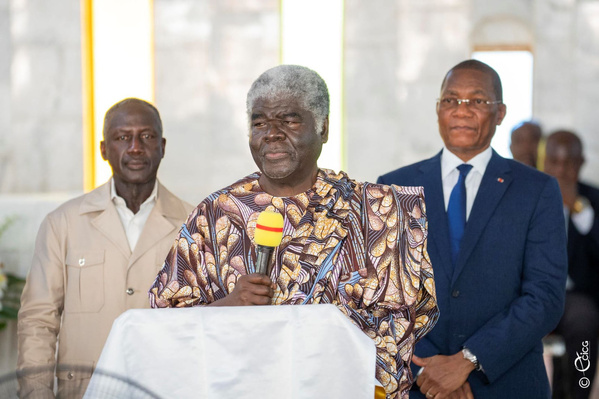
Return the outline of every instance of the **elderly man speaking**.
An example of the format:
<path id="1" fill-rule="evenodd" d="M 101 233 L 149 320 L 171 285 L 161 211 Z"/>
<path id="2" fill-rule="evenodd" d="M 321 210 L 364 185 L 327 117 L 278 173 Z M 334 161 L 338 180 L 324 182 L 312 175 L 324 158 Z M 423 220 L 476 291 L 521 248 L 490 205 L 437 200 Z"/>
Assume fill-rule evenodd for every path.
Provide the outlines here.
<path id="1" fill-rule="evenodd" d="M 250 128 L 249 143 L 252 156 L 260 170 L 209 196 L 197 206 L 182 229 L 150 291 L 150 299 L 152 307 L 267 305 L 334 304 L 377 344 L 377 378 L 384 387 L 388 398 L 406 398 L 412 381 L 409 365 L 414 344 L 433 327 L 438 317 L 432 268 L 426 249 L 427 225 L 422 189 L 355 182 L 342 172 L 338 173 L 316 166 L 322 147 L 328 138 L 329 95 L 325 82 L 312 70 L 299 66 L 283 65 L 268 70 L 253 83 L 247 97 L 247 111 Z M 280 213 L 284 219 L 282 244 L 274 250 L 272 271 L 268 276 L 255 273 L 256 255 L 254 237 L 258 215 L 265 210 Z"/>

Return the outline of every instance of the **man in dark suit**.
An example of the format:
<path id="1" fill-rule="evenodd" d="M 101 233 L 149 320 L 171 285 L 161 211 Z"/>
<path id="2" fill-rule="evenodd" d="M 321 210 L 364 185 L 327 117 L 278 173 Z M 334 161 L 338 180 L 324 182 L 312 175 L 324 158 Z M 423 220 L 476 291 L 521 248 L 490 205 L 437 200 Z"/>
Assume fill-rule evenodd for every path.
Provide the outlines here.
<path id="1" fill-rule="evenodd" d="M 579 172 L 584 162 L 582 142 L 577 135 L 569 131 L 561 130 L 553 133 L 547 138 L 544 168 L 547 173 L 557 178 L 562 193 L 564 212 L 567 220 L 568 242 L 568 258 L 569 268 L 564 315 L 555 331 L 564 337 L 568 359 L 567 368 L 570 389 L 573 399 L 589 398 L 597 364 L 599 331 L 599 190 L 586 184 L 579 182 Z"/>
<path id="2" fill-rule="evenodd" d="M 380 176 L 377 183 L 424 186 L 429 224 L 428 248 L 435 276 L 440 318 L 435 328 L 416 345 L 414 360 L 420 392 L 412 390 L 411 397 L 444 398 L 549 398 L 550 390 L 542 356 L 542 338 L 556 326 L 562 314 L 567 270 L 565 225 L 559 188 L 555 179 L 515 161 L 503 158 L 490 148 L 491 139 L 506 113 L 499 76 L 490 66 L 475 60 L 467 60 L 451 68 L 443 81 L 437 107 L 439 131 L 446 146 L 434 157 Z"/>

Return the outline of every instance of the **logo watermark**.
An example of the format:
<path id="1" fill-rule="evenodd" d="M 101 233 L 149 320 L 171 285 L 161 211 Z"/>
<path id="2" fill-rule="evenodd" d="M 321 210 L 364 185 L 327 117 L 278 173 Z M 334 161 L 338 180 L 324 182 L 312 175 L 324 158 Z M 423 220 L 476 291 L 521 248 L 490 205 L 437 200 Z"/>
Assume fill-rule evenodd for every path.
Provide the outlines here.
<path id="1" fill-rule="evenodd" d="M 574 365 L 577 371 L 578 371 L 584 375 L 579 380 L 579 386 L 582 388 L 588 388 L 590 385 L 590 380 L 586 376 L 586 371 L 590 369 L 591 364 L 589 352 L 589 341 L 582 341 L 582 347 L 581 352 L 576 352 L 576 357 L 574 361 Z"/>

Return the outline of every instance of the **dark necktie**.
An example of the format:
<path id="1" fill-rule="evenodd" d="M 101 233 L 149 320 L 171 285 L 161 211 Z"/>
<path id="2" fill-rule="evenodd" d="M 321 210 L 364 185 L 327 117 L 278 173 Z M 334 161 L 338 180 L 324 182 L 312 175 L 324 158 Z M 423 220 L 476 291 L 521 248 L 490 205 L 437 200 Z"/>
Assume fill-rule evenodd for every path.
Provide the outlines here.
<path id="1" fill-rule="evenodd" d="M 452 190 L 448 205 L 447 213 L 448 219 L 451 250 L 452 264 L 455 266 L 462 238 L 464 233 L 466 222 L 466 188 L 465 184 L 466 176 L 472 168 L 472 165 L 462 164 L 457 167 L 460 173 L 458 181 Z"/>

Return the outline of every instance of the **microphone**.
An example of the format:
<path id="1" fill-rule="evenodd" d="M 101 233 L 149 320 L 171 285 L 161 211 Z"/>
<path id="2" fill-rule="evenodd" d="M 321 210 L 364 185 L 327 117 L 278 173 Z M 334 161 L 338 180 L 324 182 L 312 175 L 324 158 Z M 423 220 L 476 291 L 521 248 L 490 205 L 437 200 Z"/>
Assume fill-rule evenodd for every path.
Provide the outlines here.
<path id="1" fill-rule="evenodd" d="M 282 215 L 278 212 L 266 211 L 262 211 L 259 215 L 257 220 L 254 239 L 255 238 L 257 258 L 255 266 L 255 272 L 266 275 L 270 275 L 269 264 L 270 266 L 270 258 L 275 247 L 279 246 L 281 242 L 284 222 Z"/>

